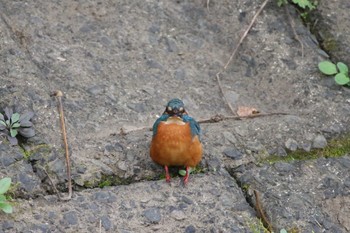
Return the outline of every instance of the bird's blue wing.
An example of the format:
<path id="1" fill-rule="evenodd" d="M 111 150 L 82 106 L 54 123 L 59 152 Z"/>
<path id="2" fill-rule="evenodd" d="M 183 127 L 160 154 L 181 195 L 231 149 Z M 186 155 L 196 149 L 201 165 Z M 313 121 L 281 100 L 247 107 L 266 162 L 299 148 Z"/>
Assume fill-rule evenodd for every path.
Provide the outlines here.
<path id="1" fill-rule="evenodd" d="M 157 132 L 158 128 L 158 124 L 159 125 L 161 121 L 166 121 L 169 117 L 169 115 L 165 114 L 164 114 L 158 118 L 155 122 L 153 126 L 153 136 L 155 136 Z"/>
<path id="2" fill-rule="evenodd" d="M 197 136 L 198 136 L 200 140 L 201 130 L 201 129 L 198 123 L 199 122 L 195 122 L 197 121 L 191 117 L 187 115 L 183 115 L 183 117 L 182 118 L 184 122 L 189 122 L 190 124 L 191 131 L 192 137 Z"/>

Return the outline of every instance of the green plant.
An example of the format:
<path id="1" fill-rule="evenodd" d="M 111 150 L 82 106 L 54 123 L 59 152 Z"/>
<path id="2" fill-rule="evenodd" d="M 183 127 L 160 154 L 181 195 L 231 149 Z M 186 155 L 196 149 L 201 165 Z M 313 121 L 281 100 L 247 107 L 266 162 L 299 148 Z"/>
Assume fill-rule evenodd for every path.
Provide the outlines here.
<path id="1" fill-rule="evenodd" d="M 0 209 L 6 213 L 11 214 L 13 210 L 11 204 L 9 204 L 5 195 L 4 195 L 8 190 L 10 188 L 11 182 L 11 178 L 10 178 L 7 177 L 0 180 Z"/>
<path id="2" fill-rule="evenodd" d="M 190 167 L 189 170 L 189 174 L 196 174 L 203 173 L 205 172 L 205 168 L 204 170 L 201 166 L 198 166 L 194 167 Z M 184 169 L 180 169 L 182 170 L 178 170 L 180 171 L 178 172 L 180 176 L 185 176 L 186 174 L 186 170 Z"/>
<path id="3" fill-rule="evenodd" d="M 317 2 L 318 1 L 302 0 L 292 0 L 293 3 L 297 5 L 301 8 L 305 10 L 307 9 L 305 8 L 309 8 L 309 10 L 312 10 L 316 8 Z M 279 6 L 280 6 L 284 5 L 288 3 L 288 0 L 277 0 L 278 7 Z"/>
<path id="4" fill-rule="evenodd" d="M 323 61 L 318 64 L 319 70 L 323 73 L 327 75 L 335 75 L 334 78 L 336 83 L 340 85 L 343 85 L 350 86 L 349 70 L 347 65 L 341 62 L 339 62 L 336 64 L 333 63 L 329 61 Z"/>
<path id="5" fill-rule="evenodd" d="M 255 219 L 256 218 L 252 219 L 248 219 L 246 222 L 247 225 L 250 230 L 254 233 L 269 233 L 268 229 L 265 228 L 261 220 L 259 219 Z"/>
<path id="6" fill-rule="evenodd" d="M 17 145 L 18 141 L 16 137 L 19 134 L 27 138 L 31 137 L 35 135 L 35 132 L 33 128 L 32 129 L 33 123 L 29 120 L 34 116 L 34 112 L 28 112 L 24 114 L 20 115 L 19 113 L 13 113 L 13 110 L 10 108 L 5 108 L 5 113 L 4 115 L 0 113 L 0 135 L 5 135 L 9 141 L 11 145 Z"/>
<path id="7" fill-rule="evenodd" d="M 185 176 L 186 174 L 186 170 L 182 169 L 180 170 L 178 171 L 180 172 L 178 172 L 180 176 Z M 195 172 L 195 168 L 190 167 L 189 170 L 189 174 L 191 174 L 194 170 Z"/>

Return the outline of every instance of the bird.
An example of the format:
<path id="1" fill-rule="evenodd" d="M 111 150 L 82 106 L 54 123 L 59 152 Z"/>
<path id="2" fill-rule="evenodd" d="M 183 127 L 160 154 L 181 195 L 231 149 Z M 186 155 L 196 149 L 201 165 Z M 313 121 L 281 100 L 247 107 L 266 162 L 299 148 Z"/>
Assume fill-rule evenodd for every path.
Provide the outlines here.
<path id="1" fill-rule="evenodd" d="M 186 169 L 186 173 L 183 180 L 185 187 L 188 182 L 190 170 L 191 167 L 196 167 L 201 160 L 203 151 L 201 141 L 200 142 L 201 129 L 197 121 L 193 118 L 189 116 L 185 109 L 183 101 L 177 98 L 168 101 L 164 112 L 155 122 L 152 129 L 153 133 L 150 149 L 150 156 L 153 161 L 158 164 L 164 166 L 166 178 L 166 182 L 170 183 L 169 166 L 184 166 Z"/>

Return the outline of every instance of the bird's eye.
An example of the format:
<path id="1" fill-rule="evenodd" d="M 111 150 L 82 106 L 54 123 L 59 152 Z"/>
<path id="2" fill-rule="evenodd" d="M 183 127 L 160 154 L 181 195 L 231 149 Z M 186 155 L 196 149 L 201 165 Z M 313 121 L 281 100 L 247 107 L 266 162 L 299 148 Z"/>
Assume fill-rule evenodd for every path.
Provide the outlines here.
<path id="1" fill-rule="evenodd" d="M 172 109 L 169 105 L 167 108 L 168 113 L 169 112 L 173 111 L 172 110 Z"/>
<path id="2" fill-rule="evenodd" d="M 179 109 L 180 112 L 183 112 L 184 110 L 183 106 L 182 108 L 181 106 Z"/>

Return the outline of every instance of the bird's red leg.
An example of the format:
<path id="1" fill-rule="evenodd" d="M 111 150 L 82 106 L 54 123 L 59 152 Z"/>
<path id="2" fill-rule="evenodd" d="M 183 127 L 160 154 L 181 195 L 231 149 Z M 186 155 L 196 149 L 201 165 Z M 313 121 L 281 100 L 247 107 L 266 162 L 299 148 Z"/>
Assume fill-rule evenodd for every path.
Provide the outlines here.
<path id="1" fill-rule="evenodd" d="M 171 178 L 169 174 L 168 168 L 169 167 L 165 165 L 164 167 L 165 169 L 166 175 L 165 173 L 166 177 L 166 182 L 170 182 L 170 178 Z"/>
<path id="2" fill-rule="evenodd" d="M 189 171 L 190 167 L 188 166 L 186 166 L 186 176 L 185 174 L 183 181 L 185 186 L 188 182 L 189 178 Z"/>

